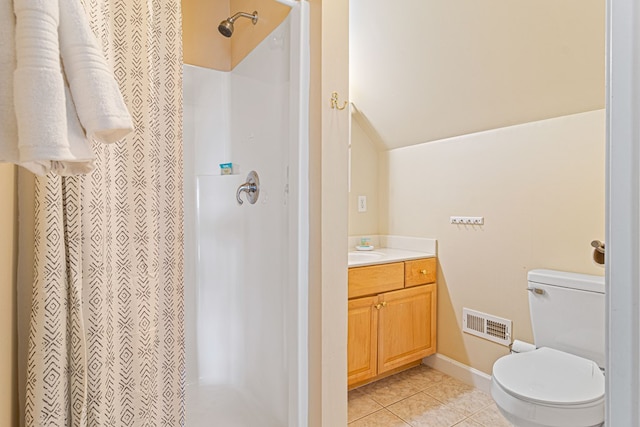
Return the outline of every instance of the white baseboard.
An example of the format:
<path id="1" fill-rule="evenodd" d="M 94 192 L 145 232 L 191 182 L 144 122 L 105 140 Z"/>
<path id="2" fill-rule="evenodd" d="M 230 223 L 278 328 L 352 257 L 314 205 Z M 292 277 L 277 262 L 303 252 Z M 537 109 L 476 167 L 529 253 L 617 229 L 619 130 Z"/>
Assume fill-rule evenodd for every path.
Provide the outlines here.
<path id="1" fill-rule="evenodd" d="M 483 391 L 488 394 L 490 394 L 491 386 L 491 376 L 474 368 L 470 367 L 441 354 L 436 354 L 423 359 L 423 364 L 435 369 Z"/>

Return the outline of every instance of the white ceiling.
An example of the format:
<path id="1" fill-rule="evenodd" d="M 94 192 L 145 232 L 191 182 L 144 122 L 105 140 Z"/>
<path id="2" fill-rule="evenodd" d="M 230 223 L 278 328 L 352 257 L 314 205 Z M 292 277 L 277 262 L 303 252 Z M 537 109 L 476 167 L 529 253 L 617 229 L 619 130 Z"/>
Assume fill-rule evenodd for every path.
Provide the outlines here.
<path id="1" fill-rule="evenodd" d="M 371 138 L 379 138 L 387 148 L 396 148 L 494 128 L 604 108 L 605 0 L 414 0 L 396 1 L 374 0 L 350 0 L 350 99 L 356 106 L 362 121 L 368 122 Z"/>

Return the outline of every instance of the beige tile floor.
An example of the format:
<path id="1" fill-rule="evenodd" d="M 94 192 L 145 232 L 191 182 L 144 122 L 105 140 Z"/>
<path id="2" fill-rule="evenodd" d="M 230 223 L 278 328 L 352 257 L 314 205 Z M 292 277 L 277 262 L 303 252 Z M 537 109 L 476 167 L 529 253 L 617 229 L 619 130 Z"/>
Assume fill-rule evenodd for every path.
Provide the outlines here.
<path id="1" fill-rule="evenodd" d="M 490 396 L 479 390 L 431 368 L 421 365 L 400 373 L 350 391 L 348 403 L 348 421 L 350 427 L 501 427 L 513 426 L 500 413 Z"/>

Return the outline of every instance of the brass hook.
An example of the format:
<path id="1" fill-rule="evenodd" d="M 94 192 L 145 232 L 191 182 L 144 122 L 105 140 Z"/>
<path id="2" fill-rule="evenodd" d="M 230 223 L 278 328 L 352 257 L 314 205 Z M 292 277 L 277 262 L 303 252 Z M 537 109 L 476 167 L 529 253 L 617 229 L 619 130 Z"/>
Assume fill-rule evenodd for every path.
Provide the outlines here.
<path id="1" fill-rule="evenodd" d="M 345 100 L 344 103 L 342 107 L 339 107 L 338 104 L 338 93 L 334 91 L 331 96 L 331 108 L 333 109 L 344 110 L 348 104 L 347 100 L 346 102 Z"/>

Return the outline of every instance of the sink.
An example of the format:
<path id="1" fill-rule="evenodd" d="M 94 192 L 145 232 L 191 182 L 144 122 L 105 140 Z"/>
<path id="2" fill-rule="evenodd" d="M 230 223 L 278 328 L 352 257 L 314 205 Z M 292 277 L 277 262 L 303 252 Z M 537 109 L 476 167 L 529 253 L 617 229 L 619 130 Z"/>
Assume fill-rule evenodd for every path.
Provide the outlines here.
<path id="1" fill-rule="evenodd" d="M 383 258 L 384 254 L 379 252 L 371 251 L 363 252 L 357 251 L 353 251 L 348 253 L 348 262 L 350 263 L 365 262 L 369 262 L 378 260 Z"/>

